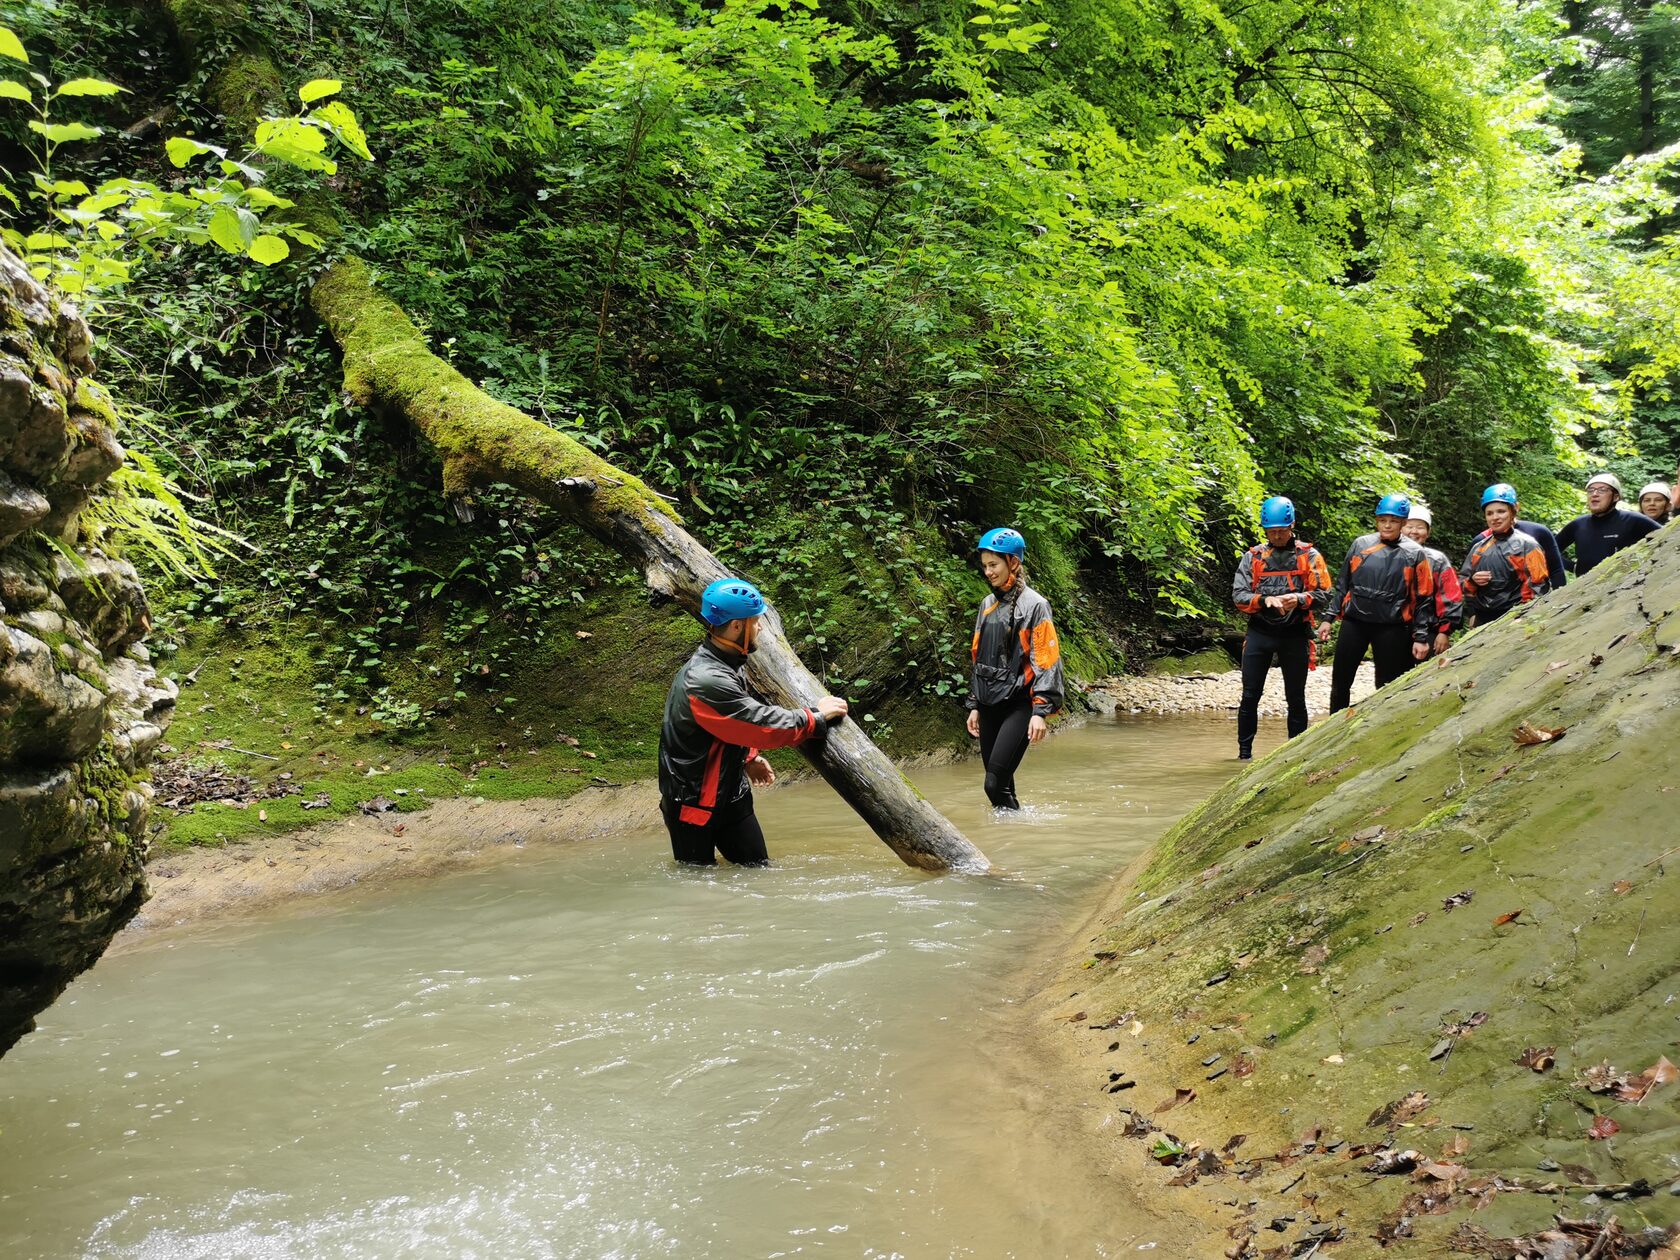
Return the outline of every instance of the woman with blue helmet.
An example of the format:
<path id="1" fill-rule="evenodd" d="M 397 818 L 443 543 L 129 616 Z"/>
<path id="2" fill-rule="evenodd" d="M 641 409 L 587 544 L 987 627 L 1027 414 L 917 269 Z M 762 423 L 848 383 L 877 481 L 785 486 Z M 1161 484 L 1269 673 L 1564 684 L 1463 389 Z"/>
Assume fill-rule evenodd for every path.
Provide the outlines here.
<path id="1" fill-rule="evenodd" d="M 967 728 L 970 735 L 979 738 L 985 773 L 985 791 L 994 808 L 1019 809 L 1013 778 L 1029 744 L 1039 742 L 1047 732 L 1047 718 L 1061 709 L 1063 697 L 1059 644 L 1048 600 L 1026 585 L 1023 567 L 1026 539 L 1013 528 L 989 529 L 977 542 L 983 573 L 993 591 L 980 606 L 971 647 L 971 688 Z"/>
<path id="2" fill-rule="evenodd" d="M 1267 539 L 1244 554 L 1233 580 L 1233 604 L 1249 617 L 1241 661 L 1242 695 L 1237 717 L 1238 759 L 1249 760 L 1258 726 L 1258 707 L 1274 659 L 1283 677 L 1289 739 L 1307 729 L 1306 679 L 1315 664 L 1313 638 L 1316 615 L 1328 608 L 1332 585 L 1325 561 L 1315 547 L 1294 537 L 1295 507 L 1289 498 L 1275 495 L 1262 503 L 1261 524 Z"/>
<path id="3" fill-rule="evenodd" d="M 1485 625 L 1550 591 L 1550 571 L 1542 548 L 1531 536 L 1516 528 L 1519 504 L 1516 489 L 1508 483 L 1497 483 L 1486 488 L 1481 501 L 1487 528 L 1473 541 L 1459 575 L 1464 594 L 1465 609 L 1472 625 Z"/>
<path id="4" fill-rule="evenodd" d="M 1330 711 L 1335 713 L 1350 706 L 1353 681 L 1369 647 L 1379 688 L 1403 674 L 1428 656 L 1434 628 L 1434 574 L 1424 550 L 1401 532 L 1411 512 L 1411 501 L 1405 494 L 1387 494 L 1376 504 L 1376 532 L 1359 537 L 1351 546 L 1340 570 L 1325 621 L 1317 631 L 1320 642 L 1328 641 L 1333 621 L 1340 620 L 1342 629 L 1333 659 Z"/>
<path id="5" fill-rule="evenodd" d="M 744 673 L 767 604 L 757 588 L 741 579 L 725 578 L 709 584 L 701 596 L 700 615 L 710 631 L 672 682 L 664 713 L 658 763 L 661 806 L 677 862 L 714 866 L 717 852 L 733 864 L 762 864 L 768 860 L 763 834 L 754 813 L 749 782 L 768 786 L 776 776 L 760 750 L 794 745 L 822 735 L 828 722 L 847 714 L 847 702 L 831 695 L 820 698 L 812 709 L 786 709 L 763 702 L 748 691 Z"/>

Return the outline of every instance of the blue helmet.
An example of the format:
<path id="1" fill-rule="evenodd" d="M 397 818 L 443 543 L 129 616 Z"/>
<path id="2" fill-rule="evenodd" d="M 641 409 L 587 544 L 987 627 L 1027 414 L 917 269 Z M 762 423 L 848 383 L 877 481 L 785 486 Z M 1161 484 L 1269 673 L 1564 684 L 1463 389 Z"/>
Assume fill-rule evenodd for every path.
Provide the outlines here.
<path id="1" fill-rule="evenodd" d="M 1380 516 L 1387 515 L 1399 517 L 1403 520 L 1409 518 L 1411 511 L 1411 502 L 1406 495 L 1398 493 L 1384 495 L 1376 506 L 1375 515 Z"/>
<path id="2" fill-rule="evenodd" d="M 1508 483 L 1497 483 L 1486 488 L 1481 499 L 1481 505 L 1484 509 L 1491 503 L 1502 503 L 1507 504 L 1514 508 L 1518 505 L 1518 497 L 1515 488 Z"/>
<path id="3" fill-rule="evenodd" d="M 1289 498 L 1282 496 L 1273 496 L 1264 501 L 1261 508 L 1261 524 L 1263 528 L 1292 527 L 1296 524 L 1295 507 Z"/>
<path id="4" fill-rule="evenodd" d="M 756 587 L 740 579 L 727 578 L 715 581 L 708 585 L 702 594 L 700 604 L 700 617 L 709 625 L 715 627 L 724 625 L 731 621 L 748 618 L 762 614 L 766 608 L 766 601 Z"/>
<path id="5" fill-rule="evenodd" d="M 976 545 L 977 550 L 986 551 L 1023 558 L 1026 553 L 1026 542 L 1022 534 L 1011 528 L 994 528 L 983 534 Z"/>

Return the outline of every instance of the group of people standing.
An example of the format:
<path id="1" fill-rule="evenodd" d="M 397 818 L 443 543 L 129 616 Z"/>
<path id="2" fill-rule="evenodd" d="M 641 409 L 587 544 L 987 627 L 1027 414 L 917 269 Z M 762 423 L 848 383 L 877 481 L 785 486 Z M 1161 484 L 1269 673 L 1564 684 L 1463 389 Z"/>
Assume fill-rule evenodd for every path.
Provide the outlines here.
<path id="1" fill-rule="evenodd" d="M 1295 536 L 1296 508 L 1282 495 L 1266 499 L 1260 516 L 1267 540 L 1244 554 L 1233 581 L 1233 603 L 1250 618 L 1242 659 L 1243 693 L 1238 719 L 1239 758 L 1251 758 L 1263 682 L 1275 663 L 1283 673 L 1291 738 L 1308 727 L 1305 685 L 1319 645 L 1341 626 L 1332 675 L 1332 712 L 1348 707 L 1355 674 L 1367 651 L 1373 656 L 1379 688 L 1447 646 L 1462 627 L 1488 623 L 1565 583 L 1563 550 L 1573 548 L 1577 576 L 1660 526 L 1673 506 L 1668 487 L 1653 483 L 1640 494 L 1642 513 L 1620 510 L 1621 484 L 1613 474 L 1597 474 L 1587 482 L 1588 511 L 1553 534 L 1545 526 L 1520 520 L 1517 491 L 1505 482 L 1488 487 L 1481 498 L 1486 529 L 1474 539 L 1460 567 L 1431 543 L 1432 515 L 1403 494 L 1387 494 L 1376 505 L 1375 530 L 1353 542 L 1334 581 L 1319 550 Z M 826 695 L 807 708 L 781 708 L 752 696 L 744 676 L 767 602 L 751 583 L 728 577 L 707 586 L 699 609 L 708 634 L 671 683 L 658 752 L 662 810 L 677 861 L 710 866 L 719 854 L 734 864 L 765 863 L 766 844 L 753 810 L 751 787 L 776 778 L 763 751 L 822 738 L 829 724 L 847 716 L 847 701 Z M 979 608 L 972 639 L 968 732 L 980 741 L 986 797 L 997 810 L 1019 809 L 1014 776 L 1029 746 L 1043 739 L 1064 698 L 1060 649 L 1049 602 L 1025 582 L 1026 538 L 1014 528 L 995 528 L 980 536 L 975 548 L 990 591 Z"/>
<path id="2" fill-rule="evenodd" d="M 1375 531 L 1354 540 L 1333 583 L 1324 559 L 1314 546 L 1295 537 L 1296 511 L 1290 499 L 1276 495 L 1262 504 L 1261 523 L 1267 541 L 1250 549 L 1239 562 L 1233 581 L 1232 604 L 1249 618 L 1241 662 L 1243 685 L 1237 725 L 1238 759 L 1251 759 L 1264 681 L 1275 664 L 1283 676 L 1289 738 L 1307 729 L 1306 678 L 1316 663 L 1316 649 L 1340 626 L 1331 675 L 1331 713 L 1348 708 L 1356 672 L 1369 651 L 1379 688 L 1447 648 L 1459 630 L 1491 622 L 1567 583 L 1564 551 L 1573 550 L 1576 577 L 1661 527 L 1669 519 L 1673 498 L 1668 486 L 1653 482 L 1640 493 L 1640 513 L 1621 509 L 1622 485 L 1614 473 L 1598 473 L 1586 482 L 1588 510 L 1554 533 L 1544 525 L 1520 519 L 1518 493 L 1510 483 L 1495 483 L 1482 492 L 1481 505 L 1486 528 L 1473 539 L 1462 563 L 1456 569 L 1445 552 L 1431 545 L 1431 510 L 1403 494 L 1384 495 L 1375 507 Z"/>

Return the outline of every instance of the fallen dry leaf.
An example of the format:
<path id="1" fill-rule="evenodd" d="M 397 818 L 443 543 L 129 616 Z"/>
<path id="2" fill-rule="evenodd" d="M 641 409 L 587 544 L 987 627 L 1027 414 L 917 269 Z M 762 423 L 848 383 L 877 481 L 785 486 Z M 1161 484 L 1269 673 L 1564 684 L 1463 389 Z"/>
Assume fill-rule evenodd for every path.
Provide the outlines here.
<path id="1" fill-rule="evenodd" d="M 1153 1109 L 1153 1114 L 1160 1114 L 1179 1106 L 1195 1100 L 1197 1094 L 1194 1089 L 1181 1087 L 1176 1090 L 1174 1098 L 1165 1101 Z"/>
<path id="2" fill-rule="evenodd" d="M 1628 1081 L 1626 1074 L 1619 1072 L 1606 1060 L 1581 1071 L 1573 1084 L 1594 1093 L 1609 1094 L 1627 1085 Z"/>
<path id="3" fill-rule="evenodd" d="M 1400 1151 L 1380 1151 L 1375 1153 L 1371 1162 L 1364 1166 L 1364 1171 L 1386 1175 L 1409 1172 L 1416 1168 L 1421 1157 L 1417 1151 L 1408 1149 Z"/>
<path id="4" fill-rule="evenodd" d="M 1513 729 L 1513 738 L 1519 745 L 1532 746 L 1555 741 L 1562 738 L 1568 727 L 1544 728 L 1525 721 Z"/>
<path id="5" fill-rule="evenodd" d="M 1443 899 L 1443 909 L 1449 913 L 1453 910 L 1468 904 L 1473 898 L 1475 894 L 1473 889 L 1467 889 Z"/>
<path id="6" fill-rule="evenodd" d="M 576 639 L 585 640 L 592 638 L 593 636 L 592 632 L 581 630 L 575 631 Z"/>
<path id="7" fill-rule="evenodd" d="M 1243 1079 L 1253 1074 L 1257 1066 L 1257 1060 L 1245 1054 L 1239 1054 L 1233 1064 L 1233 1075 L 1239 1079 Z"/>
<path id="8" fill-rule="evenodd" d="M 1430 1098 L 1424 1091 L 1413 1091 L 1401 1099 L 1389 1103 L 1371 1113 L 1366 1122 L 1368 1127 L 1395 1127 L 1408 1122 L 1430 1106 Z"/>
<path id="9" fill-rule="evenodd" d="M 1493 922 L 1493 926 L 1502 926 L 1510 923 L 1514 921 L 1524 912 L 1521 907 L 1515 910 L 1498 916 Z"/>
<path id="10" fill-rule="evenodd" d="M 1421 911 L 1409 921 L 1408 926 L 1417 926 L 1426 920 L 1429 916 L 1429 911 Z"/>
<path id="11" fill-rule="evenodd" d="M 1678 1075 L 1675 1065 L 1664 1056 L 1640 1074 L 1618 1085 L 1614 1092 L 1619 1100 L 1641 1104 L 1654 1088 L 1674 1081 Z"/>
<path id="12" fill-rule="evenodd" d="M 1624 895 L 1632 890 L 1634 886 L 1632 882 L 1627 880 L 1618 880 L 1612 886 L 1613 892 L 1617 895 Z"/>
<path id="13" fill-rule="evenodd" d="M 1527 1067 L 1537 1073 L 1541 1073 L 1550 1069 L 1555 1063 L 1555 1046 L 1525 1048 L 1515 1062 L 1519 1066 Z"/>
<path id="14" fill-rule="evenodd" d="M 258 818 L 259 816 L 259 821 L 266 822 L 268 819 L 268 815 L 266 809 L 259 809 Z"/>
<path id="15" fill-rule="evenodd" d="M 1620 1127 L 1618 1123 L 1607 1115 L 1596 1115 L 1592 1124 L 1587 1133 L 1588 1140 L 1605 1140 L 1619 1132 Z"/>

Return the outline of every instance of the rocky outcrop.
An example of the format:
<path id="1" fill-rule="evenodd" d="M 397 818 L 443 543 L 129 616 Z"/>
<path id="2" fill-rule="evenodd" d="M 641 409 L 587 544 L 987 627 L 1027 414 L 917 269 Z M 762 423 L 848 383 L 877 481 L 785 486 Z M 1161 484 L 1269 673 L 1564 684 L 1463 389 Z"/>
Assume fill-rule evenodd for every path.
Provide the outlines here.
<path id="1" fill-rule="evenodd" d="M 125 457 L 111 426 L 109 404 L 92 381 L 89 330 L 71 306 L 57 303 L 12 254 L 0 246 L 0 1055 L 10 1048 L 75 976 L 92 964 L 146 898 L 142 865 L 150 791 L 143 772 L 176 703 L 173 685 L 156 678 L 141 640 L 150 625 L 146 601 L 134 568 L 79 539 L 78 516 Z"/>
<path id="2" fill-rule="evenodd" d="M 1680 869 L 1680 526 L 1671 526 L 1578 582 L 1483 630 L 1353 709 L 1322 722 L 1234 779 L 1165 836 L 1039 1001 L 1055 1040 L 1077 1055 L 1115 1130 L 1143 1141 L 1178 1186 L 1199 1180 L 1240 1207 L 1227 1256 L 1296 1255 L 1340 1239 L 1352 1255 L 1670 1256 L 1680 1224 Z"/>

